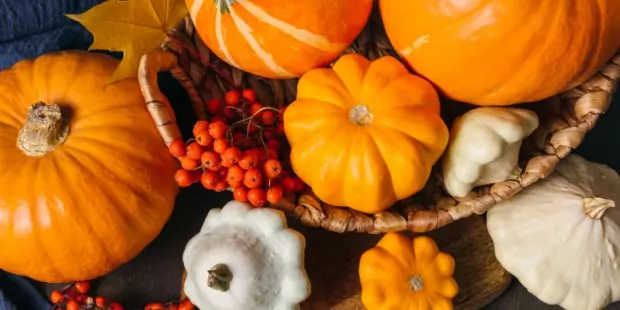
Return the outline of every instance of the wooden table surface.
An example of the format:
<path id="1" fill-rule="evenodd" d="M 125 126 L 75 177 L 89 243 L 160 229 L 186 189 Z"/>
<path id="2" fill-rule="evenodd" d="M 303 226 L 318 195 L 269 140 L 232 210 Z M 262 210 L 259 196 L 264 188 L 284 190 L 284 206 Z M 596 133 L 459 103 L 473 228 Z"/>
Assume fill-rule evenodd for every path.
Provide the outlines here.
<path id="1" fill-rule="evenodd" d="M 212 194 L 199 187 L 194 187 L 182 191 L 177 200 L 177 206 L 170 220 L 164 228 L 159 237 L 136 258 L 108 275 L 93 281 L 93 288 L 97 294 L 119 301 L 129 309 L 142 309 L 146 303 L 156 301 L 161 302 L 178 299 L 181 285 L 181 277 L 183 272 L 182 261 L 182 253 L 187 242 L 200 228 L 208 210 L 213 207 L 220 207 L 232 197 L 227 194 Z M 497 299 L 484 309 L 491 310 L 549 310 L 562 308 L 545 305 L 530 294 L 518 282 L 514 281 L 509 288 Z M 361 238 L 347 236 L 343 236 L 317 229 L 305 229 L 297 224 L 291 223 L 297 229 L 301 228 L 306 235 L 309 242 L 306 251 L 311 251 L 316 248 L 316 243 L 324 241 L 332 244 L 328 248 L 335 249 L 340 244 L 345 248 L 352 248 L 347 242 Z M 65 285 L 36 283 L 38 289 L 48 296 L 51 291 Z M 339 258 L 336 266 L 325 267 L 329 270 L 338 270 L 342 268 L 351 268 L 353 264 L 343 263 L 343 259 Z M 313 292 L 324 295 L 325 289 L 320 289 L 321 283 L 313 282 Z M 321 257 L 321 264 L 331 264 L 331 260 L 327 258 Z M 608 310 L 620 310 L 620 303 L 618 303 Z M 366 235 L 374 243 L 378 236 Z M 324 253 L 330 255 L 342 256 L 348 254 L 336 253 Z M 351 256 L 351 260 L 355 260 L 359 257 Z M 324 308 L 315 310 L 327 310 Z"/>
<path id="2" fill-rule="evenodd" d="M 174 213 L 158 238 L 136 258 L 108 275 L 94 281 L 95 293 L 120 301 L 130 309 L 142 307 L 148 302 L 178 299 L 182 272 L 181 256 L 186 243 L 199 229 L 209 208 L 221 206 L 232 197 L 227 194 L 210 193 L 196 186 L 181 190 Z M 610 111 L 604 116 L 596 127 L 587 137 L 577 152 L 590 160 L 605 163 L 620 172 L 620 95 L 616 95 Z M 505 293 L 484 309 L 503 310 L 547 310 L 562 308 L 549 306 L 539 301 L 517 282 L 514 281 Z M 171 98 L 182 132 L 191 132 L 191 125 L 194 121 L 191 115 L 191 109 L 183 89 L 167 75 L 160 76 L 161 89 Z M 40 283 L 36 283 L 38 289 L 46 294 L 59 286 Z M 620 310 L 620 302 L 607 308 Z M 325 238 L 337 238 L 337 235 L 327 234 Z M 322 284 L 313 282 L 313 287 Z"/>

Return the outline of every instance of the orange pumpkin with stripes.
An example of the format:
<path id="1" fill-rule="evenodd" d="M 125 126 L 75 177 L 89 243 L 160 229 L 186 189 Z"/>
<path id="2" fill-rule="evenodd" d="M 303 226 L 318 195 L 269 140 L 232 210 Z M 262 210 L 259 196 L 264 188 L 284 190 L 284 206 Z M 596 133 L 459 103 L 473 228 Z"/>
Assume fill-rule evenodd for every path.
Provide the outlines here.
<path id="1" fill-rule="evenodd" d="M 205 43 L 217 56 L 231 65 L 250 73 L 272 79 L 297 77 L 314 68 L 325 66 L 337 58 L 357 37 L 367 22 L 373 5 L 373 0 L 333 0 L 325 1 L 305 0 L 285 1 L 263 0 L 185 0 L 197 32 Z"/>

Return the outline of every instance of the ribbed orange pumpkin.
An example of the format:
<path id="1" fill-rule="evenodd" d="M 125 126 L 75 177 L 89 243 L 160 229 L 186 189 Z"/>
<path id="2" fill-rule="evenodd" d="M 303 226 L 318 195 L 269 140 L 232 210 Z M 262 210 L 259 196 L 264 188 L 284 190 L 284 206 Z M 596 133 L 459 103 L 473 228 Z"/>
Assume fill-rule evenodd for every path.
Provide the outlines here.
<path id="1" fill-rule="evenodd" d="M 104 87 L 119 62 L 107 55 L 82 52 L 63 52 L 41 56 L 34 60 L 23 61 L 0 73 L 0 269 L 47 282 L 63 282 L 88 279 L 105 274 L 134 257 L 157 236 L 170 215 L 178 189 L 173 177 L 178 164 L 167 151 L 145 106 L 136 80 L 126 80 Z"/>
<path id="2" fill-rule="evenodd" d="M 287 107 L 284 113 L 284 130 L 291 147 L 290 159 L 293 170 L 313 191 L 323 202 L 336 206 L 346 206 L 361 212 L 376 214 L 392 206 L 396 201 L 409 197 L 422 189 L 430 177 L 432 168 L 446 148 L 449 137 L 448 129 L 440 117 L 440 103 L 437 93 L 429 82 L 408 72 L 404 65 L 394 58 L 387 55 L 371 62 L 359 54 L 348 54 L 343 56 L 330 68 L 318 68 L 307 73 L 299 80 L 296 100 Z"/>
<path id="3" fill-rule="evenodd" d="M 335 59 L 354 41 L 365 25 L 372 9 L 373 0 L 332 0 L 326 1 L 304 0 L 284 1 L 262 0 L 185 0 L 198 33 L 207 46 L 219 57 L 231 65 L 251 73 L 272 79 L 297 77 L 311 69 L 326 65 Z"/>
<path id="4" fill-rule="evenodd" d="M 553 1 L 479 0 L 464 1 L 460 0 L 380 0 L 380 10 L 388 36 L 393 46 L 409 63 L 414 70 L 434 83 L 443 94 L 453 99 L 480 105 L 504 105 L 541 100 L 578 85 L 590 77 L 608 61 L 620 46 L 620 0 L 567 0 Z"/>

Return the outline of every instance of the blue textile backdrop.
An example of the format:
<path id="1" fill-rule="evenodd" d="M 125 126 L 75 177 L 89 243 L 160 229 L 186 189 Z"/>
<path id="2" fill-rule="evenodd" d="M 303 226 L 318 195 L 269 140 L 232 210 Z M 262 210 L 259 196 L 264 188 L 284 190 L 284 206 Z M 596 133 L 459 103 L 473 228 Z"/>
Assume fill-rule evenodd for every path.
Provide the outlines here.
<path id="1" fill-rule="evenodd" d="M 81 13 L 104 0 L 0 0 L 0 70 L 11 66 L 20 60 L 28 58 L 33 58 L 48 52 L 71 49 L 86 49 L 91 44 L 92 40 L 91 34 L 79 24 L 65 17 L 65 13 Z"/>

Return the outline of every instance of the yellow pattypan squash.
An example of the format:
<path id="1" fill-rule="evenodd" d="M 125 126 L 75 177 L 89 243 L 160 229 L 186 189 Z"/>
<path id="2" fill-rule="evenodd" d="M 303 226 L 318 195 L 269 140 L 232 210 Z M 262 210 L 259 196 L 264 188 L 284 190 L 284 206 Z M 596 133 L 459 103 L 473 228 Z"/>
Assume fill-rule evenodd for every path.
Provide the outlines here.
<path id="1" fill-rule="evenodd" d="M 453 257 L 440 251 L 432 238 L 423 236 L 412 239 L 402 234 L 391 233 L 385 235 L 375 247 L 368 250 L 361 257 L 359 268 L 359 274 L 362 287 L 362 301 L 367 310 L 446 310 L 453 309 L 452 299 L 458 292 L 458 285 L 452 276 L 455 264 Z"/>

